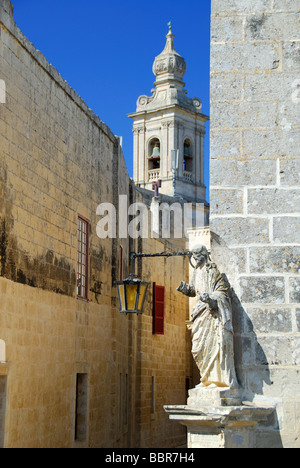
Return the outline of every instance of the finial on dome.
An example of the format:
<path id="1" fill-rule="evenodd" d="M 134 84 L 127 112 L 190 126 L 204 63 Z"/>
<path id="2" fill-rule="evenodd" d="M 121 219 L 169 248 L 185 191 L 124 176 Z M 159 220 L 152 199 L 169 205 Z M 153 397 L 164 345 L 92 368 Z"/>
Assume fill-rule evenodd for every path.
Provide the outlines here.
<path id="1" fill-rule="evenodd" d="M 173 30 L 172 29 L 172 21 L 170 18 L 170 21 L 168 23 L 169 31 Z"/>

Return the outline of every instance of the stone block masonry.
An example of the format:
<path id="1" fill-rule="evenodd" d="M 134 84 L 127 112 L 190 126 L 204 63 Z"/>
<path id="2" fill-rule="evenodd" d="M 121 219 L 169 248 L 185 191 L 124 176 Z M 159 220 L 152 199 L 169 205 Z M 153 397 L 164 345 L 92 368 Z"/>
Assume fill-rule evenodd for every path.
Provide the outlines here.
<path id="1" fill-rule="evenodd" d="M 253 1 L 233 0 L 212 0 L 211 64 L 211 225 L 213 258 L 228 276 L 235 292 L 235 324 L 239 380 L 251 398 L 269 398 L 276 402 L 280 438 L 274 437 L 275 429 L 264 432 L 264 438 L 256 445 L 299 447 L 300 407 L 299 350 L 300 198 L 300 79 L 300 0 L 257 0 Z"/>
<path id="2" fill-rule="evenodd" d="M 0 447 L 71 447 L 78 444 L 111 445 L 114 420 L 104 423 L 112 413 L 105 396 L 111 397 L 110 386 L 115 377 L 111 353 L 112 331 L 111 319 L 112 287 L 111 274 L 112 264 L 110 243 L 99 243 L 91 228 L 90 243 L 90 287 L 89 302 L 78 300 L 76 294 L 78 214 L 88 219 L 92 227 L 96 225 L 96 208 L 102 195 L 112 200 L 112 171 L 114 147 L 118 143 L 109 128 L 94 115 L 45 58 L 23 35 L 14 22 L 12 4 L 7 0 L 0 0 L 0 79 L 5 82 L 6 99 L 0 106 L 0 293 L 1 300 L 0 321 L 0 338 L 6 345 L 6 363 L 0 365 L 0 375 L 4 366 L 8 366 L 7 375 L 0 378 Z M 84 442 L 75 440 L 75 420 L 76 374 L 89 374 L 89 395 L 98 395 L 89 399 L 89 435 Z M 107 369 L 105 383 L 103 377 L 103 369 Z M 96 289 L 96 284 L 101 284 L 102 290 Z M 100 394 L 102 398 L 101 406 L 98 401 Z"/>
<path id="3" fill-rule="evenodd" d="M 141 200 L 128 175 L 119 140 L 70 87 L 46 59 L 23 35 L 14 22 L 12 3 L 8 0 L 0 0 L 0 407 L 0 448 L 34 448 L 177 447 L 185 442 L 184 428 L 173 426 L 165 417 L 163 405 L 174 398 L 183 403 L 186 395 L 186 378 L 191 375 L 191 356 L 186 342 L 185 324 L 188 301 L 175 295 L 181 276 L 186 277 L 188 264 L 181 264 L 176 273 L 170 276 L 176 264 L 157 263 L 142 276 L 150 283 L 164 284 L 165 278 L 169 280 L 165 304 L 165 335 L 152 335 L 152 287 L 149 291 L 143 316 L 133 317 L 119 314 L 116 281 L 129 274 L 129 252 L 143 250 L 141 244 L 130 239 L 99 239 L 96 234 L 98 204 L 105 202 L 118 207 L 119 195 L 125 195 L 130 204 Z M 166 245 L 154 239 L 146 239 L 145 252 L 166 251 Z M 81 296 L 78 281 L 84 268 L 88 297 Z M 88 243 L 83 241 L 83 230 L 79 228 L 78 219 L 87 221 Z M 88 268 L 83 260 L 88 249 Z"/>

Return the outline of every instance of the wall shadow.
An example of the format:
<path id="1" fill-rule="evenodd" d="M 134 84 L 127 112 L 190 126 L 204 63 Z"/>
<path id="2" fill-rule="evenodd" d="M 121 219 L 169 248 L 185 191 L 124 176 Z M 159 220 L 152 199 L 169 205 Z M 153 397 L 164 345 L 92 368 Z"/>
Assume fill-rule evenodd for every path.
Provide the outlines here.
<path id="1" fill-rule="evenodd" d="M 270 369 L 270 364 L 256 333 L 255 325 L 252 321 L 240 300 L 239 296 L 234 288 L 238 286 L 238 281 L 242 272 L 245 272 L 245 264 L 246 260 L 244 249 L 231 249 L 219 235 L 211 231 L 211 245 L 212 259 L 217 265 L 221 273 L 228 282 L 230 286 L 231 299 L 232 305 L 232 319 L 234 334 L 234 348 L 236 373 L 238 381 L 243 392 L 243 400 L 249 404 L 261 406 L 264 404 L 269 406 L 274 405 L 274 411 L 264 426 L 259 426 L 258 430 L 261 435 L 260 440 L 257 441 L 260 448 L 283 448 L 280 432 L 279 423 L 276 405 L 279 399 L 268 397 L 273 393 L 267 389 L 273 385 Z M 230 280 L 227 276 L 228 273 Z"/>
<path id="2" fill-rule="evenodd" d="M 232 313 L 233 317 L 234 341 L 235 362 L 237 378 L 243 391 L 245 404 L 251 403 L 259 405 L 260 399 L 256 398 L 264 395 L 264 387 L 273 385 L 271 378 L 268 359 L 262 347 L 259 342 L 255 332 L 253 323 L 240 301 L 234 289 L 231 287 Z M 276 407 L 274 405 L 274 410 L 268 419 L 266 423 L 259 428 L 261 436 L 260 440 L 258 440 L 259 448 L 283 448 Z M 224 277 L 228 280 L 224 273 Z"/>

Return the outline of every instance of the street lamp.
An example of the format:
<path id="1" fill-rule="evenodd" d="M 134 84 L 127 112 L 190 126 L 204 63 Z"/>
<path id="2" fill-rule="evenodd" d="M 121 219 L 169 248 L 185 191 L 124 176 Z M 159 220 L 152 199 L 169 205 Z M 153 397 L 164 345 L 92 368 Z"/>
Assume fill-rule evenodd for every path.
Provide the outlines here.
<path id="1" fill-rule="evenodd" d="M 133 275 L 130 275 L 129 277 L 119 282 L 117 282 L 117 286 L 120 306 L 120 312 L 127 314 L 130 313 L 142 314 L 145 299 L 148 286 L 148 283 L 144 282 L 137 278 Z"/>
<path id="2" fill-rule="evenodd" d="M 184 256 L 188 256 L 190 262 L 191 260 L 192 252 L 165 252 L 150 254 L 132 252 L 130 255 L 131 271 L 129 277 L 116 283 L 117 287 L 120 307 L 120 312 L 126 314 L 131 313 L 142 314 L 148 286 L 148 283 L 141 280 L 135 275 L 135 259 L 145 257 L 161 257 Z"/>

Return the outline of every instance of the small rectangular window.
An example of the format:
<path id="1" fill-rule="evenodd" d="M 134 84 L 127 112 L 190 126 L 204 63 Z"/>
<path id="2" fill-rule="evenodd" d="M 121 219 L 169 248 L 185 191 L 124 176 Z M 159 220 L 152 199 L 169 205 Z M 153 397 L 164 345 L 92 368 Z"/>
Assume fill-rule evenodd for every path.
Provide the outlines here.
<path id="1" fill-rule="evenodd" d="M 87 419 L 88 397 L 88 374 L 84 374 L 78 373 L 76 376 L 76 402 L 75 425 L 75 440 L 82 441 L 86 440 L 87 436 Z"/>
<path id="2" fill-rule="evenodd" d="M 122 425 L 122 421 L 123 401 L 122 383 L 122 373 L 120 373 L 119 376 L 119 405 L 118 403 L 119 409 L 118 421 L 119 425 L 119 430 L 121 430 Z"/>
<path id="3" fill-rule="evenodd" d="M 4 443 L 5 427 L 5 423 L 6 403 L 6 396 L 7 380 L 7 376 L 0 376 L 0 448 L 4 448 Z"/>
<path id="4" fill-rule="evenodd" d="M 153 334 L 164 334 L 164 319 L 165 299 L 165 287 L 163 286 L 157 286 L 154 282 L 153 285 Z"/>
<path id="5" fill-rule="evenodd" d="M 154 414 L 155 412 L 155 379 L 153 375 L 151 378 L 151 413 Z"/>
<path id="6" fill-rule="evenodd" d="M 126 372 L 125 377 L 125 405 L 124 424 L 127 425 L 128 423 L 128 402 L 129 404 L 128 397 L 129 397 L 128 390 L 128 383 L 129 385 L 128 379 L 128 375 Z"/>
<path id="7" fill-rule="evenodd" d="M 77 240 L 78 250 L 77 273 L 77 296 L 84 299 L 88 299 L 88 245 L 88 227 L 89 225 L 87 221 L 80 217 L 78 217 L 78 229 Z"/>

